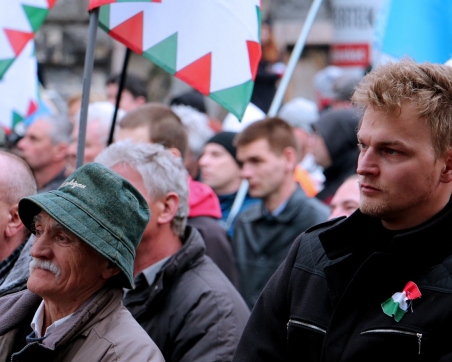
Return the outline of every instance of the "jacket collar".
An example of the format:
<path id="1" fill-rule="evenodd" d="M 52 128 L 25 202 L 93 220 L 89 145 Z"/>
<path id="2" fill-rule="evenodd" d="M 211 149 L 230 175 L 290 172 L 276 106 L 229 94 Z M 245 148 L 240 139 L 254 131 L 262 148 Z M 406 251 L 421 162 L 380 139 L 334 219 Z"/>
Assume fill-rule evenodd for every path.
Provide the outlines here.
<path id="1" fill-rule="evenodd" d="M 281 213 L 276 216 L 269 216 L 265 215 L 264 210 L 264 204 L 262 203 L 255 205 L 246 211 L 247 212 L 241 214 L 241 217 L 244 222 L 254 222 L 260 219 L 269 219 L 274 220 L 279 223 L 284 223 L 288 222 L 294 218 L 299 212 L 299 205 L 303 204 L 307 197 L 305 193 L 302 189 L 298 183 L 296 183 L 296 188 L 295 190 L 288 200 L 286 205 L 284 209 Z"/>
<path id="2" fill-rule="evenodd" d="M 424 266 L 434 265 L 439 263 L 452 253 L 452 243 L 445 242 L 450 232 L 450 226 L 452 222 L 452 203 L 450 200 L 444 210 L 434 217 L 417 227 L 402 231 L 394 236 L 388 249 L 389 257 L 400 264 Z M 358 210 L 347 218 L 340 219 L 332 226 L 319 234 L 319 238 L 329 259 L 334 260 L 356 252 L 367 254 L 377 251 L 381 251 L 381 240 L 377 239 L 372 231 L 381 227 L 381 220 L 367 216 Z"/>

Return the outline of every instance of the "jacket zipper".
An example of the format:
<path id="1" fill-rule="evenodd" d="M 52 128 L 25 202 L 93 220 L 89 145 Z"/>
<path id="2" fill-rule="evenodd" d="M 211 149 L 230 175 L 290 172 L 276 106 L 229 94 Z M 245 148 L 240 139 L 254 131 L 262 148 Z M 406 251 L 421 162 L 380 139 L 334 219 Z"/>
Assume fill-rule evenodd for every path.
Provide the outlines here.
<path id="1" fill-rule="evenodd" d="M 375 330 L 370 330 L 362 332 L 360 333 L 362 334 L 381 333 L 388 333 L 401 334 L 413 336 L 416 336 L 418 341 L 418 355 L 422 354 L 421 353 L 421 342 L 423 334 L 419 333 L 412 332 L 399 330 L 391 329 L 373 329 Z"/>
<path id="2" fill-rule="evenodd" d="M 326 333 L 326 330 L 319 327 L 315 325 L 298 321 L 297 320 L 289 319 L 288 323 L 287 324 L 287 329 L 289 328 L 289 324 L 293 324 L 306 327 L 319 331 L 323 333 Z"/>

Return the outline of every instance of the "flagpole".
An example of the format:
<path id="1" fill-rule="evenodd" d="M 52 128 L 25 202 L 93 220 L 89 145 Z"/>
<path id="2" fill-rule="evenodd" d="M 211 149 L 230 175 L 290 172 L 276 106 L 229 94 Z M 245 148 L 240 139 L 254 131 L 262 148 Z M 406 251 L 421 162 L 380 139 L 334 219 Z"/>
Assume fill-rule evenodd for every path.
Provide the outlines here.
<path id="1" fill-rule="evenodd" d="M 314 22 L 319 9 L 322 3 L 322 0 L 314 0 L 309 11 L 301 32 L 296 44 L 291 54 L 290 58 L 283 75 L 268 112 L 266 116 L 272 117 L 276 116 L 281 104 L 291 78 L 306 43 L 307 38 Z"/>
<path id="2" fill-rule="evenodd" d="M 87 118 L 90 93 L 92 73 L 93 73 L 94 61 L 95 45 L 99 16 L 99 8 L 95 8 L 90 12 L 90 16 L 88 38 L 87 48 L 85 58 L 82 93 L 81 106 L 79 125 L 78 141 L 76 163 L 76 168 L 77 168 L 83 165 L 86 134 Z"/>
<path id="3" fill-rule="evenodd" d="M 276 116 L 281 104 L 291 78 L 306 43 L 307 37 L 311 29 L 319 9 L 322 3 L 322 0 L 314 0 L 311 6 L 301 32 L 292 52 L 290 58 L 280 82 L 270 107 L 267 116 L 272 117 Z M 242 182 L 233 204 L 235 207 L 233 211 L 232 208 L 228 218 L 228 220 L 231 224 L 236 215 L 239 211 L 248 191 L 248 182 L 244 179 Z"/>
<path id="4" fill-rule="evenodd" d="M 108 140 L 107 145 L 108 147 L 113 141 L 113 139 L 116 122 L 118 110 L 119 110 L 119 106 L 123 89 L 124 89 L 125 82 L 127 75 L 127 70 L 131 52 L 130 48 L 127 47 L 126 50 L 124 60 L 117 92 L 116 99 L 115 108 L 113 116 L 112 123 Z"/>

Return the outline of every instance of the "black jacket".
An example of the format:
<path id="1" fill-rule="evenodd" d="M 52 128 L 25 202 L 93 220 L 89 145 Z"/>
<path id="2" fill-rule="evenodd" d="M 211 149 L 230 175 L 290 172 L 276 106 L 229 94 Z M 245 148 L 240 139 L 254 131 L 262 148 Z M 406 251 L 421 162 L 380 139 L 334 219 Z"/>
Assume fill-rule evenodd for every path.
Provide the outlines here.
<path id="1" fill-rule="evenodd" d="M 265 215 L 263 205 L 259 204 L 254 205 L 239 215 L 232 241 L 233 251 L 239 271 L 240 281 L 240 291 L 251 310 L 267 282 L 285 258 L 295 238 L 310 227 L 327 219 L 330 209 L 315 198 L 308 198 L 301 188 L 297 183 L 295 192 L 291 195 L 283 211 L 277 216 Z"/>
<path id="2" fill-rule="evenodd" d="M 257 302 L 237 349 L 234 362 L 254 361 L 305 361 L 346 362 L 380 361 L 452 361 L 452 243 L 450 239 L 452 228 L 452 207 L 450 202 L 445 210 L 431 220 L 417 227 L 387 238 L 387 244 L 382 233 L 381 221 L 364 215 L 358 210 L 347 219 L 339 218 L 313 227 L 296 240 L 287 258 L 272 278 Z M 413 301 L 412 306 L 399 322 L 384 313 L 380 304 L 397 292 L 401 292 L 408 281 L 416 283 L 422 294 L 421 298 Z"/>
<path id="3" fill-rule="evenodd" d="M 163 354 L 166 362 L 182 361 L 187 362 L 223 362 L 231 360 L 241 334 L 249 316 L 249 310 L 236 289 L 210 258 L 205 255 L 205 245 L 198 231 L 187 225 L 182 248 L 165 262 L 152 285 L 140 291 L 132 290 L 127 293 L 123 302 L 141 326 L 146 330 Z"/>

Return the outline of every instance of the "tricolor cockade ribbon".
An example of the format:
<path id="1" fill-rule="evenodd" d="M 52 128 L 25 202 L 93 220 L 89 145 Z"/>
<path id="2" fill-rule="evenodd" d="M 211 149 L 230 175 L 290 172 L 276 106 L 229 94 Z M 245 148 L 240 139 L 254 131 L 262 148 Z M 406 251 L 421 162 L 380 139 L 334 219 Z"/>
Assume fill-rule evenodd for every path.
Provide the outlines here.
<path id="1" fill-rule="evenodd" d="M 411 304 L 413 300 L 421 297 L 420 291 L 416 284 L 410 281 L 409 281 L 404 288 L 402 292 L 397 292 L 390 298 L 381 304 L 383 310 L 386 315 L 390 316 L 394 316 L 395 321 L 399 322 L 407 311 Z"/>

